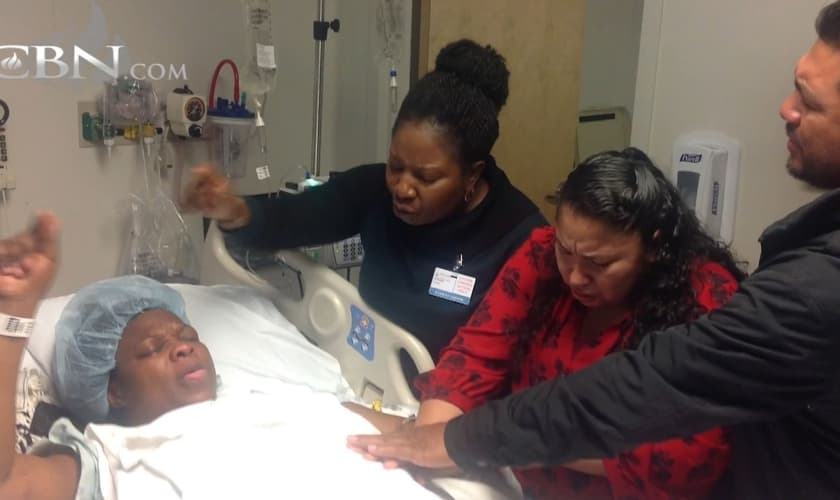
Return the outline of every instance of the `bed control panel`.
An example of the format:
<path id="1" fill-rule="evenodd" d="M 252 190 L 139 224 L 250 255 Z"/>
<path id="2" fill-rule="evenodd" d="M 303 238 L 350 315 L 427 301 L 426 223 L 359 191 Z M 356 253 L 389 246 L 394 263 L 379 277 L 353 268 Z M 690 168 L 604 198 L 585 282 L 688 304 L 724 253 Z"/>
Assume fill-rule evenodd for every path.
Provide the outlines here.
<path id="1" fill-rule="evenodd" d="M 375 325 L 374 320 L 355 305 L 351 305 L 351 328 L 347 340 L 348 344 L 368 361 L 372 361 L 375 356 Z"/>
<path id="2" fill-rule="evenodd" d="M 359 236 L 355 236 L 333 244 L 333 249 L 336 265 L 336 267 L 352 267 L 361 265 L 364 255 L 363 245 Z"/>
<path id="3" fill-rule="evenodd" d="M 333 269 L 343 269 L 360 266 L 364 257 L 364 251 L 360 236 L 357 235 L 335 243 L 318 246 L 303 247 L 301 250 L 312 259 Z"/>

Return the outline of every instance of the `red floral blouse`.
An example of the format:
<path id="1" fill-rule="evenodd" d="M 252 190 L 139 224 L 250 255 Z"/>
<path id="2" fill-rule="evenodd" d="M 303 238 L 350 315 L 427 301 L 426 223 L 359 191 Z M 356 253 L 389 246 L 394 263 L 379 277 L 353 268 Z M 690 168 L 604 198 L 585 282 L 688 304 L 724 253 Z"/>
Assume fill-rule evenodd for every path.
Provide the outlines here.
<path id="1" fill-rule="evenodd" d="M 529 240 L 509 259 L 469 321 L 443 351 L 435 369 L 419 376 L 415 383 L 423 399 L 439 399 L 447 401 L 467 411 L 489 400 L 503 397 L 512 392 L 582 369 L 613 352 L 627 348 L 627 341 L 634 327 L 631 313 L 593 338 L 581 338 L 579 332 L 585 309 L 569 294 L 556 266 L 553 227 L 536 228 Z M 561 467 L 532 468 L 515 471 L 526 495 L 539 499 L 693 499 L 707 496 L 726 468 L 729 457 L 729 447 L 721 428 L 699 434 L 658 443 L 651 443 L 603 462 L 607 477 L 594 476 Z M 706 262 L 695 266 L 693 280 L 700 312 L 706 312 L 721 306 L 737 288 L 737 283 L 728 271 L 716 263 Z"/>

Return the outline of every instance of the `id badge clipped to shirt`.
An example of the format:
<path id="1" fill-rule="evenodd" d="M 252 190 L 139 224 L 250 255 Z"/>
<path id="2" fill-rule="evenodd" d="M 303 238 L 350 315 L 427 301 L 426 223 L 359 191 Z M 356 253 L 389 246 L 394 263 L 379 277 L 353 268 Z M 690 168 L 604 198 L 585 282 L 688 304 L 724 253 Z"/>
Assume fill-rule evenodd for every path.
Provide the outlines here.
<path id="1" fill-rule="evenodd" d="M 429 294 L 436 297 L 465 305 L 469 305 L 475 284 L 477 278 L 438 267 L 434 271 L 429 290 Z"/>

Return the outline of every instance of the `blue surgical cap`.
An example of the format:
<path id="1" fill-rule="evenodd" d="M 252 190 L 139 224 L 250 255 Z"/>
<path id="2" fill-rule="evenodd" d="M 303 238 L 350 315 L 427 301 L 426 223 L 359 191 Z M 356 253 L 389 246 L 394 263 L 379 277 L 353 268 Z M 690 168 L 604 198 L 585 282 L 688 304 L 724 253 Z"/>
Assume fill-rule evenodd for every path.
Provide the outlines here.
<path id="1" fill-rule="evenodd" d="M 131 319 L 142 312 L 153 309 L 160 309 L 168 311 L 187 324 L 184 300 L 177 291 L 157 281 L 142 276 L 132 275 L 103 280 L 85 287 L 78 291 L 62 312 L 56 327 L 53 368 L 55 386 L 61 404 L 75 416 L 86 422 L 102 422 L 108 417 L 109 409 L 107 394 L 110 372 L 115 368 L 117 348 L 126 326 Z"/>

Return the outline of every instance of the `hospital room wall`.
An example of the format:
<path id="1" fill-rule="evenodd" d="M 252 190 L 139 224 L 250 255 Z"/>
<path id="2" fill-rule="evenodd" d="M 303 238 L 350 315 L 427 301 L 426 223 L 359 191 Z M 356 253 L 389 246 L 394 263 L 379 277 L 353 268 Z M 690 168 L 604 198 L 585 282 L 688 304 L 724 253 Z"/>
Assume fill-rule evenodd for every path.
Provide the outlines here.
<path id="1" fill-rule="evenodd" d="M 11 192 L 0 223 L 0 234 L 7 235 L 24 227 L 36 210 L 51 210 L 59 216 L 63 225 L 62 264 L 52 294 L 66 293 L 92 280 L 115 275 L 128 234 L 128 194 L 143 191 L 145 185 L 140 149 L 134 146 L 115 147 L 110 161 L 103 148 L 79 148 L 78 102 L 92 101 L 101 92 L 103 78 L 97 70 L 85 66 L 83 73 L 88 79 L 22 80 L 3 80 L 0 84 L 0 97 L 11 106 L 11 115 L 8 123 L 9 167 L 16 178 L 16 188 Z M 240 13 L 236 2 L 213 10 L 217 23 L 208 15 L 205 0 L 137 2 L 111 2 L 92 0 L 33 0 L 24 4 L 13 0 L 0 0 L 3 13 L 2 44 L 40 44 L 57 45 L 69 51 L 76 45 L 109 62 L 104 45 L 118 44 L 127 46 L 121 53 L 121 66 L 134 63 L 186 65 L 188 81 L 162 81 L 156 88 L 165 92 L 187 83 L 198 92 L 205 93 L 213 64 L 232 48 L 242 51 L 239 41 L 239 24 L 225 20 Z M 206 158 L 205 147 L 176 147 L 184 163 L 192 164 Z M 196 24 L 208 24 L 208 31 L 196 29 Z"/>
<path id="2" fill-rule="evenodd" d="M 790 211 L 814 198 L 819 193 L 790 178 L 785 169 L 787 155 L 784 125 L 777 112 L 781 103 L 792 90 L 792 73 L 798 59 L 816 39 L 813 24 L 818 10 L 828 2 L 824 0 L 772 1 L 762 0 L 704 0 L 645 0 L 634 117 L 631 143 L 650 152 L 654 160 L 665 169 L 670 169 L 673 142 L 679 134 L 702 129 L 718 130 L 740 141 L 742 149 L 738 202 L 735 217 L 734 250 L 755 269 L 760 251 L 757 239 L 764 228 Z"/>
<path id="3" fill-rule="evenodd" d="M 583 41 L 580 82 L 580 111 L 610 107 L 624 107 L 632 117 L 634 102 L 643 0 L 586 0 L 585 4 Z"/>
<path id="4" fill-rule="evenodd" d="M 322 151 L 324 171 L 342 171 L 363 163 L 386 161 L 390 140 L 391 127 L 397 111 L 391 107 L 389 83 L 390 62 L 385 56 L 383 36 L 377 22 L 381 0 L 338 0 L 334 13 L 341 21 L 341 33 L 332 35 L 334 42 L 327 47 L 327 78 L 332 79 L 325 100 L 324 116 L 329 117 L 324 124 L 324 147 Z M 400 32 L 397 52 L 394 61 L 398 82 L 396 103 L 398 107 L 408 90 L 410 69 L 412 0 L 396 0 L 391 3 L 399 23 L 396 27 Z"/>
<path id="5" fill-rule="evenodd" d="M 51 209 L 63 220 L 63 264 L 51 294 L 64 294 L 96 279 L 115 275 L 128 237 L 129 221 L 126 200 L 131 192 L 143 192 L 144 181 L 140 151 L 136 146 L 115 146 L 110 162 L 103 148 L 79 148 L 78 102 L 93 100 L 102 90 L 102 81 L 95 69 L 87 68 L 88 80 L 1 80 L 0 97 L 12 107 L 6 134 L 9 144 L 9 166 L 18 181 L 0 218 L 0 236 L 23 228 L 36 209 Z M 198 93 L 207 94 L 212 71 L 218 61 L 228 56 L 241 63 L 244 43 L 239 0 L 153 0 L 148 2 L 91 0 L 34 0 L 25 4 L 12 0 L 0 0 L 4 23 L 0 44 L 50 44 L 72 49 L 75 44 L 106 60 L 105 44 L 123 44 L 121 67 L 135 62 L 186 65 L 188 80 L 161 81 L 154 84 L 161 95 L 186 83 Z M 316 15 L 316 0 L 272 0 L 275 44 L 279 69 L 275 91 L 269 99 L 267 117 L 272 178 L 264 183 L 257 182 L 253 167 L 240 187 L 246 192 L 275 190 L 289 165 L 309 166 L 315 45 L 312 36 L 312 22 Z M 378 42 L 366 19 L 377 0 L 364 0 L 365 12 L 356 12 L 334 0 L 327 0 L 327 18 L 342 17 L 342 33 L 331 33 L 327 49 L 324 121 L 324 171 L 332 164 L 346 164 L 329 158 L 344 155 L 351 164 L 382 158 L 385 145 L 373 130 L 388 129 L 376 110 L 367 111 L 379 99 L 375 93 L 359 94 L 374 62 L 354 65 L 347 61 Z M 173 140 L 177 164 L 190 166 L 208 158 L 209 144 L 203 141 L 187 145 Z M 232 90 L 230 72 L 224 70 L 220 79 L 219 95 L 228 96 Z M 195 217 L 186 217 L 196 243 L 201 239 L 201 221 Z M 174 170 L 165 175 L 164 189 L 171 191 Z M 364 140 L 357 138 L 356 128 L 371 134 Z M 407 88 L 407 69 L 401 75 L 401 89 Z M 258 161 L 253 152 L 248 165 L 254 167 Z M 352 134 L 341 133 L 350 122 Z M 332 118 L 342 112 L 341 124 Z"/>

